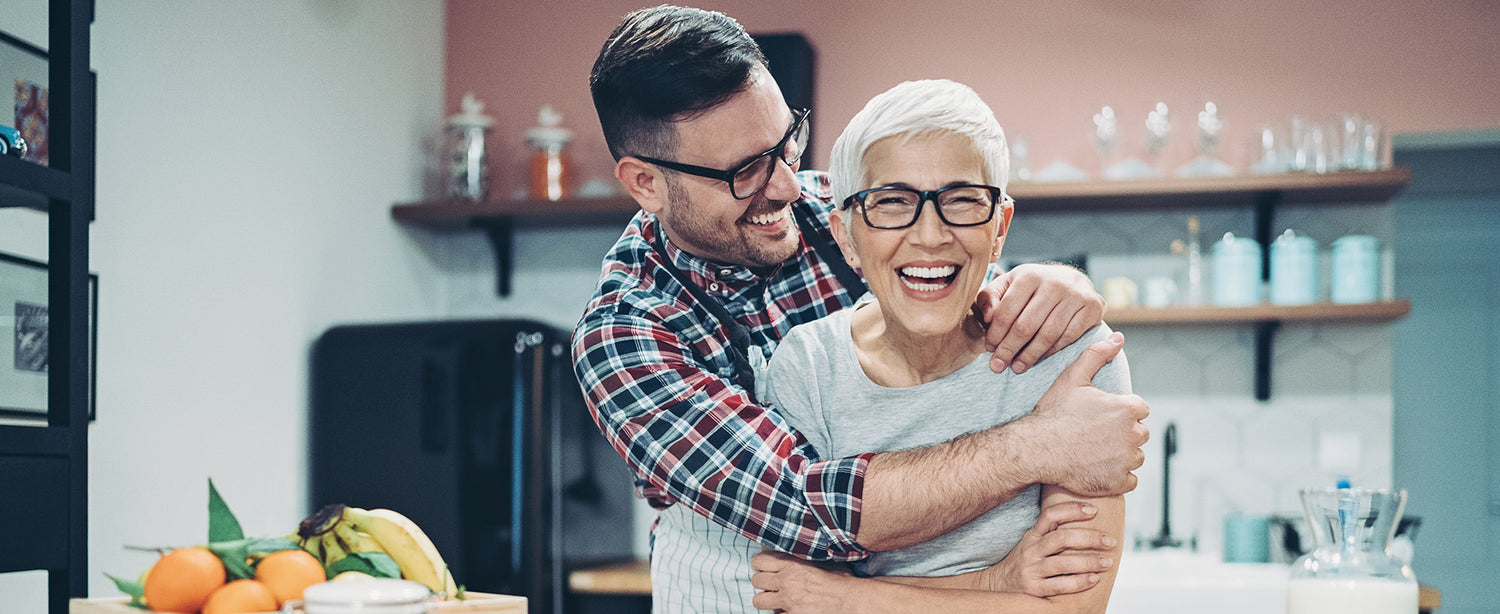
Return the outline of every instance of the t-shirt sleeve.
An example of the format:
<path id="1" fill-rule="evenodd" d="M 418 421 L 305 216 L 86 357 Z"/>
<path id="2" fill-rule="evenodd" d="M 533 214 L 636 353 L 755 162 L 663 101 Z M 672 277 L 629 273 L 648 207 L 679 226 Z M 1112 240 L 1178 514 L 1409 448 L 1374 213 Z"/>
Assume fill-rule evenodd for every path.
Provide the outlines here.
<path id="1" fill-rule="evenodd" d="M 764 379 L 758 381 L 762 400 L 777 409 L 785 420 L 810 443 L 820 456 L 827 457 L 831 440 L 826 420 L 821 410 L 823 404 L 819 394 L 821 388 L 818 384 L 821 374 L 827 370 L 828 364 L 818 358 L 823 346 L 816 341 L 809 325 L 792 328 L 769 360 Z"/>

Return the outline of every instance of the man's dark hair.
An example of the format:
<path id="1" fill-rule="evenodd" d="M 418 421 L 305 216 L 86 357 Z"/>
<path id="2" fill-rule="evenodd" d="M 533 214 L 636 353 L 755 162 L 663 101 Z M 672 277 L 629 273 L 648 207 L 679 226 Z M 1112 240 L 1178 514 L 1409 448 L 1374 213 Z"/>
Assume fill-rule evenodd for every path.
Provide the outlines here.
<path id="1" fill-rule="evenodd" d="M 717 12 L 666 5 L 630 12 L 607 39 L 590 73 L 590 90 L 611 155 L 617 160 L 626 155 L 670 156 L 675 143 L 674 123 L 713 107 L 746 88 L 753 68 L 768 64 L 758 45 L 734 19 Z"/>

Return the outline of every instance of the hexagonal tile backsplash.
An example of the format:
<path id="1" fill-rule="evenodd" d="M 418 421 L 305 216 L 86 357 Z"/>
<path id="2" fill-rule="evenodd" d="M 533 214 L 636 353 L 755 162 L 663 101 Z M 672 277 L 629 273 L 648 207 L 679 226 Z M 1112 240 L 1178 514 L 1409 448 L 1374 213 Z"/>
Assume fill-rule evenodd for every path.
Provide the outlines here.
<path id="1" fill-rule="evenodd" d="M 1310 486 L 1331 486 L 1345 474 L 1362 487 L 1391 487 L 1392 447 L 1390 325 L 1285 324 L 1274 334 L 1271 400 L 1262 403 L 1253 399 L 1253 335 L 1250 325 L 1174 326 L 1123 325 L 1135 392 L 1152 404 L 1146 464 L 1137 472 L 1139 487 L 1127 496 L 1127 542 L 1151 538 L 1162 529 L 1163 436 L 1167 424 L 1176 423 L 1178 453 L 1171 459 L 1171 531 L 1183 541 L 1196 537 L 1200 550 L 1221 551 L 1224 515 L 1234 513 L 1302 516 L 1298 489 Z M 1142 285 L 1149 276 L 1183 277 L 1185 262 L 1169 253 L 1170 242 L 1186 237 L 1186 213 L 1153 211 L 1029 215 L 1019 207 L 1002 255 L 1009 262 L 1061 259 L 1086 253 L 1090 275 L 1100 287 L 1108 277 L 1125 276 Z M 1389 246 L 1389 210 L 1382 207 L 1359 204 L 1335 207 L 1282 207 L 1272 232 L 1290 228 L 1317 241 L 1322 254 L 1321 293 L 1327 297 L 1327 252 L 1333 240 L 1346 234 L 1370 234 Z M 1206 209 L 1199 213 L 1203 254 L 1210 257 L 1212 244 L 1227 232 L 1249 237 L 1254 218 L 1244 209 Z"/>

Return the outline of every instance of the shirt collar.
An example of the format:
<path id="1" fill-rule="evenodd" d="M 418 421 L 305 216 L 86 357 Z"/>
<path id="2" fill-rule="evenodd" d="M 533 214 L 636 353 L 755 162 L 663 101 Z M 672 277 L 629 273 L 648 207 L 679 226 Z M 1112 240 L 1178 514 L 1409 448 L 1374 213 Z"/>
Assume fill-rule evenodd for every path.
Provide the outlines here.
<path id="1" fill-rule="evenodd" d="M 690 281 L 704 288 L 721 288 L 726 292 L 734 292 L 774 276 L 786 263 L 780 263 L 772 267 L 762 268 L 754 268 L 744 265 L 719 262 L 699 257 L 684 250 L 668 238 L 658 219 L 653 228 L 655 235 L 662 241 L 671 264 L 686 275 Z"/>

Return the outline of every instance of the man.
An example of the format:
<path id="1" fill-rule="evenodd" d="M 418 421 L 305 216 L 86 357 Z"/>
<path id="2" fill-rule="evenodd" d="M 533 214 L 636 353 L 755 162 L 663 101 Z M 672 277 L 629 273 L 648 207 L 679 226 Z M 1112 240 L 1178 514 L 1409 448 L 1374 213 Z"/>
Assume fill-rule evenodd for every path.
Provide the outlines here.
<path id="1" fill-rule="evenodd" d="M 832 207 L 825 174 L 796 173 L 806 141 L 807 114 L 788 108 L 757 46 L 733 20 L 718 13 L 664 6 L 631 13 L 607 40 L 592 70 L 590 88 L 621 183 L 642 209 L 607 256 L 598 290 L 574 333 L 573 348 L 577 373 L 597 425 L 636 473 L 640 492 L 658 509 L 679 504 L 772 549 L 810 560 L 845 561 L 926 541 L 983 513 L 1031 483 L 1053 483 L 1087 495 L 1121 494 L 1133 489 L 1146 438 L 1144 401 L 1084 387 L 1053 386 L 1030 417 L 928 448 L 823 460 L 777 413 L 754 399 L 752 364 L 764 360 L 788 328 L 852 305 L 865 288 L 833 248 L 826 212 Z M 982 293 L 977 305 L 988 323 L 987 344 L 995 347 L 992 368 L 1023 371 L 1054 349 L 1068 345 L 1101 320 L 1103 302 L 1082 273 L 1061 266 L 1032 266 L 1001 275 Z"/>

